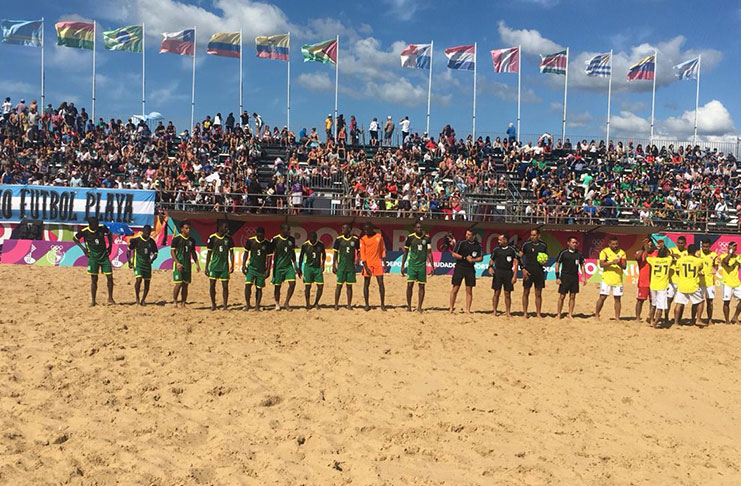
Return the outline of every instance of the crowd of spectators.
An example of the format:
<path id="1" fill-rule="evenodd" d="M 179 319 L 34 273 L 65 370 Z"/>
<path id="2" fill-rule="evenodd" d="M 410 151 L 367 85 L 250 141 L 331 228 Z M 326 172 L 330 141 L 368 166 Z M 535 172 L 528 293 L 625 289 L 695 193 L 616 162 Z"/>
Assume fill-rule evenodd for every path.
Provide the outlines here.
<path id="1" fill-rule="evenodd" d="M 158 190 L 161 207 L 215 211 L 312 212 L 319 191 L 330 191 L 347 214 L 401 217 L 423 216 L 456 219 L 496 218 L 504 204 L 506 215 L 525 221 L 560 224 L 588 223 L 615 224 L 628 220 L 646 225 L 675 225 L 700 230 L 709 222 L 726 223 L 741 206 L 737 160 L 731 155 L 691 146 L 645 147 L 631 143 L 577 142 L 556 140 L 546 133 L 536 141 L 518 143 L 511 123 L 503 137 L 460 138 L 449 124 L 436 137 L 413 132 L 408 116 L 397 124 L 389 115 L 383 124 L 373 117 L 366 132 L 355 119 L 326 117 L 323 138 L 315 129 L 301 129 L 297 137 L 287 128 L 268 127 L 258 113 L 208 115 L 192 129 L 178 132 L 172 122 L 159 122 L 153 129 L 143 120 L 91 119 L 86 110 L 66 101 L 55 108 L 4 100 L 0 122 L 0 170 L 3 183 Z M 266 149 L 271 147 L 269 163 Z"/>

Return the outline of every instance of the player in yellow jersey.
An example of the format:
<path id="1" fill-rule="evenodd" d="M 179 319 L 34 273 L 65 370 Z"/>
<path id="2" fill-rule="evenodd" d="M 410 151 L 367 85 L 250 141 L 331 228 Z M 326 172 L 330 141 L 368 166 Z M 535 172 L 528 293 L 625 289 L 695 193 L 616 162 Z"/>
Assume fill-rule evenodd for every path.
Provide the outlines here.
<path id="1" fill-rule="evenodd" d="M 648 324 L 656 327 L 660 327 L 658 322 L 661 318 L 662 311 L 667 311 L 668 307 L 668 300 L 667 293 L 669 285 L 669 273 L 674 261 L 668 249 L 662 246 L 658 251 L 656 256 L 647 256 L 646 261 L 650 267 L 650 285 L 651 305 L 648 318 Z M 667 324 L 668 320 L 665 315 L 663 323 L 664 328 Z"/>
<path id="2" fill-rule="evenodd" d="M 599 319 L 602 308 L 606 299 L 611 293 L 614 297 L 614 305 L 615 319 L 619 321 L 621 312 L 621 298 L 623 294 L 623 283 L 624 271 L 627 265 L 626 254 L 623 250 L 619 248 L 619 243 L 616 236 L 612 236 L 609 240 L 608 247 L 603 249 L 599 255 L 599 265 L 603 269 L 602 282 L 600 288 L 600 295 L 597 301 L 595 311 L 595 317 Z"/>
<path id="3" fill-rule="evenodd" d="M 705 299 L 700 287 L 700 283 L 703 278 L 703 264 L 701 259 L 697 257 L 698 250 L 697 245 L 693 244 L 688 247 L 688 254 L 678 259 L 675 263 L 677 279 L 677 292 L 675 296 L 675 309 L 674 313 L 675 317 L 674 321 L 675 325 L 679 325 L 684 306 L 689 303 L 692 303 L 692 325 L 698 325 L 699 318 L 702 314 Z M 700 324 L 701 328 L 706 326 Z"/>
<path id="4" fill-rule="evenodd" d="M 723 288 L 723 310 L 726 324 L 734 323 L 738 323 L 739 314 L 741 314 L 741 281 L 739 278 L 739 268 L 741 265 L 741 255 L 737 254 L 737 242 L 731 242 L 728 246 L 728 252 L 719 258 Z M 732 322 L 730 318 L 730 306 L 732 298 L 736 299 L 737 303 Z"/>
<path id="5" fill-rule="evenodd" d="M 715 276 L 718 269 L 718 256 L 715 252 L 711 250 L 711 243 L 709 239 L 703 239 L 701 242 L 701 251 L 697 254 L 703 264 L 703 278 L 700 283 L 700 288 L 704 295 L 707 319 L 708 324 L 712 323 L 713 313 L 713 303 L 715 295 Z"/>
<path id="6" fill-rule="evenodd" d="M 670 248 L 670 252 L 675 262 L 674 266 L 670 270 L 670 282 L 667 295 L 668 299 L 668 304 L 670 307 L 677 291 L 677 272 L 676 261 L 683 256 L 687 256 L 687 244 L 685 236 L 678 236 L 675 247 Z M 664 315 L 668 319 L 669 311 L 668 307 Z"/>

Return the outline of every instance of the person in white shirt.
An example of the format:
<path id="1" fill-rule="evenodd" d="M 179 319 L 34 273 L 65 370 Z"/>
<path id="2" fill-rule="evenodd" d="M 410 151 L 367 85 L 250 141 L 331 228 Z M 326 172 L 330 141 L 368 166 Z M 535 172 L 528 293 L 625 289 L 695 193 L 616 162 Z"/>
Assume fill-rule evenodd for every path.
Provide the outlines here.
<path id="1" fill-rule="evenodd" d="M 369 131 L 371 139 L 371 146 L 375 146 L 378 145 L 378 136 L 379 126 L 377 118 L 373 118 L 369 125 Z"/>
<path id="2" fill-rule="evenodd" d="M 409 134 L 410 128 L 410 122 L 408 116 L 405 116 L 399 123 L 402 134 L 402 144 L 403 144 Z"/>
<path id="3" fill-rule="evenodd" d="M 10 113 L 12 110 L 12 104 L 9 97 L 6 97 L 5 100 L 2 105 L 2 116 L 6 121 L 9 117 Z"/>

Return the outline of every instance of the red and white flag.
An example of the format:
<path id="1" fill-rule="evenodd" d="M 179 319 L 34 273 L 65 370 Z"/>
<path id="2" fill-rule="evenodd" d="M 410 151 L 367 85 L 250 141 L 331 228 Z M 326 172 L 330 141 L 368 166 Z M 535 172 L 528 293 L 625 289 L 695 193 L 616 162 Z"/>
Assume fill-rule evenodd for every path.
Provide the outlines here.
<path id="1" fill-rule="evenodd" d="M 498 73 L 519 73 L 519 65 L 520 47 L 513 47 L 511 48 L 491 50 L 494 71 Z"/>

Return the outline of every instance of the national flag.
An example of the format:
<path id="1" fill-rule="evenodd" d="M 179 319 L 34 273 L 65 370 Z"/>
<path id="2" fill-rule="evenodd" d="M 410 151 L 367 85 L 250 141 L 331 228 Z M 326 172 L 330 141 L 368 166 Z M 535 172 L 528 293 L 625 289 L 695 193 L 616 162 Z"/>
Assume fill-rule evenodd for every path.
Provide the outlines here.
<path id="1" fill-rule="evenodd" d="M 335 64 L 337 60 L 337 52 L 338 44 L 336 39 L 329 40 L 315 44 L 307 45 L 303 45 L 301 49 L 304 58 L 304 62 L 318 62 Z"/>
<path id="2" fill-rule="evenodd" d="M 646 57 L 645 57 L 630 67 L 627 76 L 627 81 L 640 80 L 654 80 L 655 70 L 655 55 L 651 55 Z"/>
<path id="3" fill-rule="evenodd" d="M 447 67 L 451 69 L 466 70 L 474 70 L 476 54 L 475 45 L 462 45 L 445 49 L 444 53 L 448 60 L 448 64 Z"/>
<path id="4" fill-rule="evenodd" d="M 696 79 L 698 75 L 699 69 L 699 58 L 694 58 L 696 59 L 689 60 L 672 67 L 674 71 L 676 77 L 681 80 Z"/>
<path id="5" fill-rule="evenodd" d="M 132 25 L 112 30 L 103 32 L 103 36 L 104 48 L 108 50 L 142 53 L 142 48 L 143 30 L 141 25 Z"/>
<path id="6" fill-rule="evenodd" d="M 42 21 L 2 20 L 0 23 L 0 37 L 3 43 L 21 45 L 33 47 L 40 47 L 42 36 Z"/>
<path id="7" fill-rule="evenodd" d="M 241 36 L 240 32 L 221 32 L 212 35 L 207 46 L 207 54 L 226 57 L 240 58 Z"/>
<path id="8" fill-rule="evenodd" d="M 167 52 L 182 55 L 195 56 L 195 29 L 187 29 L 182 31 L 170 33 L 162 33 L 163 37 L 159 53 L 165 53 Z"/>
<path id="9" fill-rule="evenodd" d="M 401 53 L 401 66 L 407 68 L 429 69 L 431 60 L 431 44 L 409 44 Z"/>
<path id="10" fill-rule="evenodd" d="M 587 61 L 585 71 L 587 76 L 594 77 L 609 77 L 611 74 L 611 53 L 606 53 L 604 54 L 600 54 Z"/>
<path id="11" fill-rule="evenodd" d="M 94 23 L 66 21 L 56 23 L 55 27 L 57 34 L 57 45 L 75 48 L 89 49 L 92 50 L 94 45 L 94 37 L 95 27 Z"/>
<path id="12" fill-rule="evenodd" d="M 541 73 L 547 73 L 565 75 L 567 66 L 567 56 L 566 49 L 562 51 L 548 55 L 541 55 L 540 70 Z"/>
<path id="13" fill-rule="evenodd" d="M 493 63 L 494 71 L 498 73 L 519 73 L 519 65 L 520 47 L 513 47 L 511 48 L 492 50 L 491 53 Z"/>
<path id="14" fill-rule="evenodd" d="M 257 53 L 257 57 L 267 59 L 272 59 L 276 60 L 289 61 L 290 41 L 290 34 L 280 34 L 282 35 L 258 36 L 255 39 Z"/>

